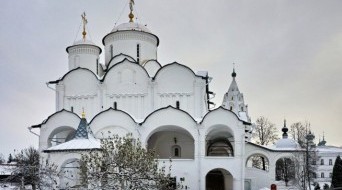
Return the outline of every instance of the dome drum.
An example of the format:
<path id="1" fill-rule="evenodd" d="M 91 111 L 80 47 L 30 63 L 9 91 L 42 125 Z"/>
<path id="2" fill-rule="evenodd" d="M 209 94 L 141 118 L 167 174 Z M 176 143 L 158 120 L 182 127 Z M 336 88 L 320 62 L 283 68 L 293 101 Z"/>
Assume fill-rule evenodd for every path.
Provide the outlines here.
<path id="1" fill-rule="evenodd" d="M 121 53 L 128 55 L 132 57 L 142 64 L 147 61 L 153 59 L 157 59 L 157 48 L 159 44 L 159 38 L 153 34 L 144 31 L 134 30 L 120 30 L 118 31 L 112 32 L 108 34 L 104 37 L 102 41 L 105 47 L 105 63 L 108 64 L 112 57 Z"/>
<path id="2" fill-rule="evenodd" d="M 66 48 L 67 53 L 68 51 L 69 66 L 69 70 L 71 70 L 79 67 L 86 68 L 90 70 L 95 73 L 98 73 L 99 60 L 99 56 L 102 50 L 98 46 L 90 44 L 75 44 L 77 45 L 70 46 Z"/>

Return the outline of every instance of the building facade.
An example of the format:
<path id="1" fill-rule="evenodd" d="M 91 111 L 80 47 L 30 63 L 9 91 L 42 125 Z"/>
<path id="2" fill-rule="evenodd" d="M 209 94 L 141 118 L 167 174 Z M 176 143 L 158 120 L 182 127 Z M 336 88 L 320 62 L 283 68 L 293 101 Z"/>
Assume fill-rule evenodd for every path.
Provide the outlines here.
<path id="1" fill-rule="evenodd" d="M 277 161 L 282 160 L 288 162 L 284 158 L 300 161 L 296 154 L 302 150 L 295 142 L 287 137 L 287 127 L 283 126 L 283 138 L 278 141 L 274 147 L 267 147 L 254 144 L 250 142 L 253 127 L 243 95 L 239 90 L 236 79 L 237 75 L 234 69 L 232 75 L 232 81 L 225 95 L 221 106 L 215 109 L 210 109 L 212 93 L 209 87 L 211 78 L 206 71 L 195 72 L 185 65 L 176 62 L 164 65 L 160 64 L 157 60 L 159 38 L 146 27 L 134 22 L 131 17 L 129 22 L 121 24 L 113 28 L 103 39 L 103 49 L 86 38 L 86 31 L 84 30 L 82 39 L 67 47 L 69 71 L 59 79 L 48 83 L 54 87 L 56 92 L 56 111 L 40 124 L 31 127 L 40 129 L 39 146 L 42 156 L 49 159 L 58 165 L 60 171 L 64 171 L 68 174 L 67 178 L 58 179 L 61 189 L 67 185 L 74 186 L 78 184 L 77 162 L 85 151 L 100 148 L 100 139 L 109 137 L 114 134 L 121 136 L 130 133 L 149 149 L 155 149 L 161 163 L 172 158 L 172 175 L 178 179 L 185 178 L 185 185 L 193 189 L 220 189 L 224 190 L 259 189 L 283 179 L 282 173 L 277 171 Z M 104 64 L 99 63 L 99 57 L 102 52 L 106 60 Z M 256 165 L 254 160 L 261 160 L 262 165 Z"/>

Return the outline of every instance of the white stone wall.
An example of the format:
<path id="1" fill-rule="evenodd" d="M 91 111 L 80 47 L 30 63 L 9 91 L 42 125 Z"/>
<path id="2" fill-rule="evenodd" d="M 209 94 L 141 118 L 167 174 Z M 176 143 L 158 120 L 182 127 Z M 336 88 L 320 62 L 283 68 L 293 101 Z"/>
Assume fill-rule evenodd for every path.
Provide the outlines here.
<path id="1" fill-rule="evenodd" d="M 105 63 L 108 64 L 112 57 L 118 54 L 122 53 L 128 55 L 137 60 L 137 46 L 139 43 L 140 49 L 140 59 L 139 63 L 142 64 L 147 61 L 153 59 L 157 59 L 157 38 L 153 35 L 145 32 L 135 31 L 119 31 L 108 34 L 103 40 L 105 47 Z M 111 50 L 113 51 L 111 54 Z"/>
<path id="2" fill-rule="evenodd" d="M 151 113 L 156 110 L 170 105 L 175 107 L 178 100 L 181 109 L 187 112 L 194 118 L 200 118 L 204 116 L 208 110 L 206 106 L 206 87 L 205 81 L 200 77 L 195 75 L 192 70 L 185 66 L 177 63 L 173 63 L 160 68 L 154 78 L 151 78 L 143 67 L 126 59 L 125 61 L 113 65 L 107 72 L 101 81 L 92 71 L 84 68 L 80 68 L 70 71 L 60 80 L 56 86 L 56 97 L 57 111 L 65 109 L 80 115 L 84 108 L 88 119 L 92 119 L 96 114 L 111 107 L 114 108 L 114 102 L 116 102 L 117 108 L 128 113 L 137 120 L 141 120 Z"/>
<path id="3" fill-rule="evenodd" d="M 128 114 L 120 110 L 109 109 L 99 113 L 93 120 L 89 121 L 89 126 L 93 133 L 98 138 L 106 138 L 106 135 L 112 135 L 117 134 L 122 136 L 128 133 L 132 133 L 135 138 L 140 139 L 143 144 L 147 146 L 149 142 L 158 147 L 157 153 L 167 156 L 170 152 L 172 145 L 176 144 L 181 147 L 181 158 L 173 158 L 172 167 L 172 176 L 177 176 L 178 181 L 182 177 L 186 178 L 184 184 L 193 189 L 205 189 L 205 183 L 206 175 L 211 171 L 217 169 L 224 171 L 228 178 L 225 178 L 227 185 L 227 189 L 243 189 L 244 183 L 244 163 L 243 155 L 245 143 L 244 142 L 244 126 L 241 120 L 240 122 L 235 114 L 222 108 L 219 108 L 210 112 L 203 118 L 202 122 L 196 122 L 191 115 L 181 110 L 171 107 L 167 107 L 154 112 L 139 123 Z M 206 135 L 214 130 L 228 131 L 233 136 L 234 157 L 218 156 L 206 156 Z M 50 117 L 42 127 L 41 138 L 41 150 L 45 149 L 44 142 L 46 138 L 52 133 L 54 128 L 58 128 L 61 125 L 69 125 L 77 128 L 80 118 L 73 113 L 64 110 Z M 57 164 L 62 166 L 68 160 L 79 157 L 80 152 L 61 152 L 48 154 L 51 160 Z M 177 143 L 174 142 L 174 137 L 177 137 Z M 161 160 L 162 162 L 169 159 Z"/>

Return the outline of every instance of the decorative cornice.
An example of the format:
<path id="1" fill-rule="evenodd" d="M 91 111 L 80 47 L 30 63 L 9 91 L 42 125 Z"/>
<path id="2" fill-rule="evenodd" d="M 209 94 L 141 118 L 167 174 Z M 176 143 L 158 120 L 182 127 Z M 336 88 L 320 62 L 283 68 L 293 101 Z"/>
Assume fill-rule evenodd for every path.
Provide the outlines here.
<path id="1" fill-rule="evenodd" d="M 107 35 L 103 38 L 104 45 L 110 42 L 112 42 L 118 40 L 132 40 L 130 39 L 145 41 L 153 44 L 157 46 L 159 45 L 159 41 L 158 37 L 150 33 L 140 31 L 136 31 L 132 30 L 134 31 L 119 31 L 111 33 Z"/>

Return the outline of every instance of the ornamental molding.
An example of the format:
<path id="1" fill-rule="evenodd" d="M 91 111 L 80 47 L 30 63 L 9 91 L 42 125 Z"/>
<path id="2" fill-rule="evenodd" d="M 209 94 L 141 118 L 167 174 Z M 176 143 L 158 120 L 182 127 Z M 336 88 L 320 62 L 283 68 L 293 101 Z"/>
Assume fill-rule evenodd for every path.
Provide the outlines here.
<path id="1" fill-rule="evenodd" d="M 157 41 L 156 37 L 150 34 L 146 33 L 139 33 L 132 31 L 124 31 L 126 32 L 113 33 L 108 36 L 105 41 L 105 45 L 106 44 L 109 42 L 111 42 L 119 40 L 133 40 L 131 39 L 144 41 L 154 44 L 152 45 L 157 45 Z"/>
<path id="2" fill-rule="evenodd" d="M 116 97 L 116 98 L 127 97 L 143 97 L 147 96 L 147 93 L 141 93 L 135 94 L 131 93 L 119 94 L 108 94 L 107 92 L 106 96 L 111 98 Z"/>
<path id="3" fill-rule="evenodd" d="M 88 99 L 86 98 L 90 99 L 88 98 L 94 98 L 98 95 L 96 94 L 92 94 L 94 95 L 73 95 L 65 96 L 65 98 L 70 99 Z"/>
<path id="4" fill-rule="evenodd" d="M 194 94 L 192 92 L 178 93 L 174 93 L 170 92 L 168 93 L 157 93 L 158 95 L 162 97 L 163 96 L 167 96 L 165 97 L 170 96 L 190 96 Z"/>
<path id="5" fill-rule="evenodd" d="M 76 47 L 71 47 L 69 50 L 69 57 L 70 55 L 79 54 L 91 54 L 96 55 L 98 56 L 100 52 L 98 48 L 90 46 L 88 47 L 80 47 L 74 46 Z"/>

